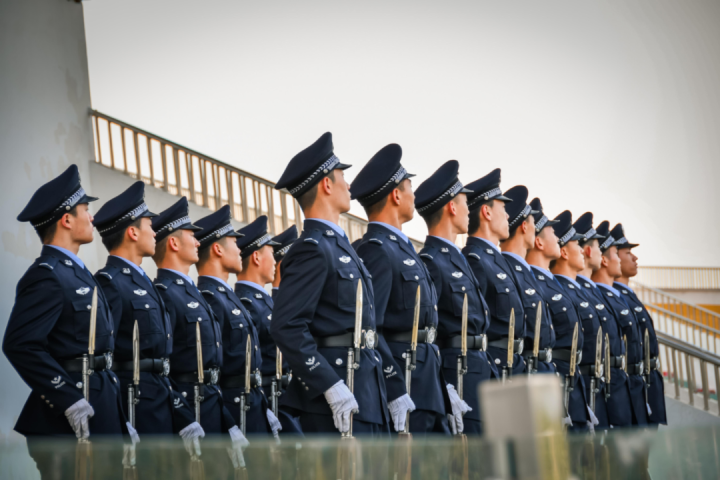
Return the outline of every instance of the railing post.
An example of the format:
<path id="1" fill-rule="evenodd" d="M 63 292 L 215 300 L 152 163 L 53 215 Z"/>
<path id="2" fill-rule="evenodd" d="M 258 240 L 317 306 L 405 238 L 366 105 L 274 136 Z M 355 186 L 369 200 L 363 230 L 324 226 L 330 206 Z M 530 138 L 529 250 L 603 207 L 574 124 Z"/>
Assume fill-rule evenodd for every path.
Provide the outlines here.
<path id="1" fill-rule="evenodd" d="M 164 191 L 169 193 L 169 185 L 168 174 L 166 154 L 165 150 L 165 146 L 161 141 L 160 144 L 161 156 L 164 181 Z"/>
<path id="2" fill-rule="evenodd" d="M 718 405 L 718 415 L 720 415 L 720 367 L 717 366 L 719 365 L 714 365 L 713 367 L 715 379 L 715 389 L 716 397 Z"/>
<path id="3" fill-rule="evenodd" d="M 108 135 L 110 151 L 111 165 L 114 170 L 116 168 L 114 156 L 114 152 L 111 127 L 111 123 L 108 119 L 107 123 L 108 127 Z"/>
<path id="4" fill-rule="evenodd" d="M 173 157 L 173 161 L 175 172 L 175 177 L 177 192 L 177 196 L 183 197 L 182 190 L 182 186 L 181 188 L 182 183 L 181 174 L 179 166 L 179 162 L 178 151 L 174 146 L 171 146 Z"/>
<path id="5" fill-rule="evenodd" d="M 203 206 L 207 208 L 209 207 L 208 203 L 208 196 L 207 173 L 207 166 L 205 161 L 202 157 L 198 157 L 199 161 L 199 165 L 201 172 L 201 181 L 203 201 Z"/>
<path id="6" fill-rule="evenodd" d="M 124 173 L 128 173 L 128 165 L 127 156 L 124 133 L 125 129 L 123 126 L 120 126 L 120 137 L 122 148 Z"/>
<path id="7" fill-rule="evenodd" d="M 242 206 L 243 222 L 250 223 L 248 220 L 247 192 L 247 181 L 246 181 L 244 176 L 240 175 L 238 183 L 240 184 L 240 201 L 242 202 Z"/>
<path id="8" fill-rule="evenodd" d="M 96 126 L 95 131 L 97 136 L 96 143 L 97 141 L 98 159 L 99 163 L 102 164 L 102 147 L 100 138 L 99 121 L 99 117 L 96 115 L 94 115 L 95 125 Z"/>
<path id="9" fill-rule="evenodd" d="M 680 370 L 678 369 L 679 353 L 676 349 L 671 349 L 672 353 L 673 370 L 675 387 L 675 399 L 678 400 L 680 399 Z"/>
<path id="10" fill-rule="evenodd" d="M 138 135 L 137 131 L 133 131 L 133 142 L 136 165 L 138 180 L 142 180 L 141 162 L 139 156 Z"/>
<path id="11" fill-rule="evenodd" d="M 703 391 L 704 409 L 705 411 L 709 411 L 709 390 L 707 370 L 707 364 L 703 359 L 700 363 L 701 373 L 701 379 Z"/>
<path id="12" fill-rule="evenodd" d="M 694 406 L 694 390 L 695 392 L 692 364 L 692 357 L 688 354 L 684 354 L 687 373 L 687 379 L 689 394 L 689 403 Z"/>

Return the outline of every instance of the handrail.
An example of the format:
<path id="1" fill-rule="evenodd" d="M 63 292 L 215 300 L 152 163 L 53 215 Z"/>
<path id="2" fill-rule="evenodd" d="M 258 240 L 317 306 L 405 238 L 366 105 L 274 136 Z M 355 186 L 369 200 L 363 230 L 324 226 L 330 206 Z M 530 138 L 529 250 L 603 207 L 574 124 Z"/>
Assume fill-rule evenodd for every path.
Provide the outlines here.
<path id="1" fill-rule="evenodd" d="M 275 190 L 273 182 L 251 173 L 237 168 L 214 158 L 100 112 L 91 110 L 97 163 L 121 172 L 177 196 L 186 195 L 189 201 L 213 210 L 229 203 L 232 217 L 242 223 L 249 223 L 261 215 L 267 215 L 269 232 L 276 235 L 294 224 L 302 228 L 302 212 L 297 202 L 287 192 Z M 352 242 L 362 237 L 367 229 L 367 221 L 352 214 L 343 214 L 339 222 Z M 416 247 L 423 244 L 413 240 Z"/>
<path id="2" fill-rule="evenodd" d="M 683 353 L 692 355 L 696 358 L 705 361 L 714 365 L 720 366 L 720 356 L 712 354 L 695 346 L 662 332 L 656 332 L 659 343 L 673 348 L 682 352 Z"/>
<path id="3" fill-rule="evenodd" d="M 648 286 L 640 282 L 633 278 L 631 281 L 631 287 L 635 292 L 643 303 L 647 305 L 652 304 L 666 308 L 677 314 L 705 325 L 713 328 L 720 329 L 720 314 L 705 308 L 684 301 L 676 296 L 659 289 Z"/>
<path id="4" fill-rule="evenodd" d="M 654 318 L 655 322 L 655 329 L 669 335 L 712 353 L 717 355 L 720 349 L 718 345 L 720 338 L 720 330 L 712 328 L 677 314 L 669 310 L 650 304 L 645 304 L 646 308 L 650 311 Z"/>
<path id="5" fill-rule="evenodd" d="M 638 268 L 638 273 L 637 280 L 644 284 L 663 289 L 714 290 L 720 289 L 720 267 L 680 267 L 658 266 L 644 266 Z"/>

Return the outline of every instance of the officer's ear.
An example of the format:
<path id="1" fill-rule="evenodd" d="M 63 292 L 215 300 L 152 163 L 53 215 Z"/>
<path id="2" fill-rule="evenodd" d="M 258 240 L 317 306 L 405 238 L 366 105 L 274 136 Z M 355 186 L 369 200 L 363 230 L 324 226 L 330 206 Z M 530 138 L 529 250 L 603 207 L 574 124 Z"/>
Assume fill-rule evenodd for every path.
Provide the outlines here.
<path id="1" fill-rule="evenodd" d="M 544 249 L 544 242 L 542 237 L 540 233 L 539 235 L 536 235 L 534 245 L 536 250 L 543 251 Z"/>
<path id="2" fill-rule="evenodd" d="M 221 242 L 214 242 L 210 247 L 213 254 L 218 257 L 223 257 L 224 253 L 223 248 L 221 244 Z M 224 237 L 227 238 L 229 237 Z"/>
<path id="3" fill-rule="evenodd" d="M 252 262 L 256 267 L 260 266 L 261 261 L 260 254 L 260 250 L 255 250 L 251 255 Z"/>
<path id="4" fill-rule="evenodd" d="M 568 250 L 566 246 L 562 246 L 560 249 L 561 258 L 564 260 L 568 260 L 569 256 Z"/>

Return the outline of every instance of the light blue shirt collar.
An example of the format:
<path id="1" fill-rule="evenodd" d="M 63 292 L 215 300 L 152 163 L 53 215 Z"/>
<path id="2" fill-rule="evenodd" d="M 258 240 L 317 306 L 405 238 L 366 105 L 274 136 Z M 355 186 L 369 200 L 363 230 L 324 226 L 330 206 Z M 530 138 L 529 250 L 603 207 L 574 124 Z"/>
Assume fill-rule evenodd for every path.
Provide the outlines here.
<path id="1" fill-rule="evenodd" d="M 139 266 L 130 261 L 129 260 L 119 256 L 115 255 L 111 255 L 112 257 L 117 258 L 123 261 L 135 269 L 141 276 L 145 276 L 145 273 L 143 269 Z"/>
<path id="2" fill-rule="evenodd" d="M 515 253 L 511 252 L 507 251 L 509 252 L 501 252 L 505 255 L 510 256 L 514 258 L 520 262 L 528 271 L 532 273 L 531 267 L 530 266 L 526 261 L 526 260 Z"/>
<path id="3" fill-rule="evenodd" d="M 589 283 L 592 287 L 597 288 L 597 285 L 590 279 L 582 275 L 579 275 L 578 273 L 577 277 L 585 282 Z"/>
<path id="4" fill-rule="evenodd" d="M 407 243 L 409 243 L 409 239 L 408 238 L 402 231 L 391 225 L 387 224 L 383 222 L 369 222 L 369 224 L 374 224 L 379 225 L 389 230 L 401 238 Z"/>
<path id="5" fill-rule="evenodd" d="M 482 241 L 493 248 L 496 252 L 501 253 L 502 253 L 499 247 L 491 242 L 484 238 L 478 237 L 472 237 Z"/>
<path id="6" fill-rule="evenodd" d="M 619 283 L 621 282 L 614 282 L 614 284 L 616 283 L 622 285 L 622 288 L 627 290 L 632 293 L 635 293 L 633 289 L 631 289 L 628 285 L 622 284 Z"/>
<path id="7" fill-rule="evenodd" d="M 254 288 L 267 295 L 267 292 L 264 287 L 256 283 L 250 281 L 242 280 L 238 280 L 237 284 L 238 283 Z"/>
<path id="8" fill-rule="evenodd" d="M 432 237 L 440 240 L 454 247 L 458 252 L 462 254 L 461 249 L 454 243 L 446 239 L 441 237 L 429 235 Z"/>
<path id="9" fill-rule="evenodd" d="M 613 287 L 602 283 L 597 283 L 598 288 L 599 287 L 602 287 L 610 291 L 619 297 L 621 295 L 619 291 Z"/>
<path id="10" fill-rule="evenodd" d="M 169 269 L 167 268 L 163 270 L 167 270 L 174 273 L 178 275 L 183 279 L 187 281 L 192 285 L 195 286 L 195 284 L 193 280 L 187 275 L 183 273 L 173 269 Z"/>
<path id="11" fill-rule="evenodd" d="M 558 276 L 571 282 L 576 288 L 581 289 L 583 289 L 582 288 L 577 281 L 567 276 L 558 274 Z"/>
<path id="12" fill-rule="evenodd" d="M 554 275 L 549 271 L 543 268 L 533 265 L 532 268 L 538 271 L 543 274 L 548 276 L 550 279 L 554 279 Z"/>
<path id="13" fill-rule="evenodd" d="M 66 255 L 73 261 L 78 264 L 81 268 L 85 269 L 85 265 L 84 263 L 77 255 L 66 249 L 65 248 L 50 244 L 46 246 L 48 246 L 56 249 Z"/>
<path id="14" fill-rule="evenodd" d="M 208 275 L 205 275 L 204 277 L 212 279 L 216 281 L 230 291 L 233 291 L 233 288 L 229 286 L 227 282 L 217 277 Z"/>
<path id="15" fill-rule="evenodd" d="M 327 220 L 316 218 L 306 218 L 306 221 L 311 220 L 323 223 L 329 227 L 339 235 L 344 238 L 347 238 L 347 236 L 343 229 L 338 225 L 334 223 Z"/>

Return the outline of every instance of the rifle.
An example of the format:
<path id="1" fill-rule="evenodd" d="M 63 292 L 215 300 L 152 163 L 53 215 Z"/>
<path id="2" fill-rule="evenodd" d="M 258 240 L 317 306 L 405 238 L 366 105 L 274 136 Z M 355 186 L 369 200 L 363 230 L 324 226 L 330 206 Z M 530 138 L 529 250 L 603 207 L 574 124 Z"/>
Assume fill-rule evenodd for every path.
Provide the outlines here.
<path id="1" fill-rule="evenodd" d="M 140 350 L 139 345 L 139 332 L 137 319 L 134 321 L 132 342 L 133 348 L 133 379 L 128 388 L 128 410 L 129 422 L 134 429 L 136 426 L 136 406 L 139 402 L 139 398 L 140 394 L 139 387 L 140 376 L 139 361 Z M 137 469 L 135 465 L 135 446 L 131 445 L 129 450 L 130 460 L 130 466 L 124 467 L 123 472 L 123 480 L 136 480 L 138 476 Z"/>
<path id="2" fill-rule="evenodd" d="M 247 423 L 246 414 L 249 409 L 249 396 L 251 392 L 250 379 L 251 381 L 251 365 L 252 343 L 250 334 L 248 333 L 246 344 L 245 366 L 244 389 L 240 395 L 240 428 L 243 434 L 246 435 L 246 431 Z"/>
<path id="3" fill-rule="evenodd" d="M 194 387 L 194 400 L 195 420 L 199 425 L 201 421 L 201 404 L 204 399 L 204 366 L 202 349 L 200 325 L 198 321 L 196 324 L 196 349 L 198 376 L 198 380 Z M 191 455 L 190 476 L 192 480 L 204 480 L 205 476 L 204 465 L 202 461 L 194 451 Z"/>
<path id="4" fill-rule="evenodd" d="M 611 364 L 610 366 L 611 354 L 609 336 L 606 332 L 605 337 L 605 364 L 604 373 L 606 378 L 605 393 L 605 400 L 607 401 L 610 397 L 611 375 Z"/>
<path id="5" fill-rule="evenodd" d="M 506 365 L 502 369 L 502 383 L 506 383 L 511 375 L 514 359 L 514 338 L 515 318 L 514 309 L 511 309 L 508 333 L 508 339 L 507 358 Z"/>
<path id="6" fill-rule="evenodd" d="M 596 407 L 596 390 L 598 383 L 598 379 L 602 374 L 602 329 L 600 326 L 596 339 L 595 362 L 594 369 L 591 373 L 590 382 L 590 393 L 589 406 L 594 414 Z"/>
<path id="7" fill-rule="evenodd" d="M 90 404 L 90 377 L 93 373 L 94 369 L 94 353 L 96 341 L 97 304 L 98 300 L 97 287 L 94 287 L 92 296 L 90 317 L 89 330 L 88 353 L 83 355 L 82 360 L 82 389 L 85 400 Z M 92 448 L 90 440 L 82 437 L 78 439 L 78 445 L 76 449 L 75 470 L 75 475 L 78 480 L 85 479 L 93 477 L 93 463 Z"/>
<path id="8" fill-rule="evenodd" d="M 649 389 L 650 385 L 650 345 L 649 332 L 646 327 L 644 334 L 644 362 L 643 371 L 645 383 L 645 396 L 646 404 L 649 405 L 648 398 Z"/>
<path id="9" fill-rule="evenodd" d="M 279 398 L 282 394 L 282 355 L 280 349 L 276 346 L 276 370 L 275 375 L 271 382 L 271 407 L 274 415 L 279 418 Z"/>
<path id="10" fill-rule="evenodd" d="M 539 300 L 536 313 L 536 321 L 534 330 L 533 349 L 532 355 L 529 362 L 528 369 L 528 375 L 538 372 L 539 362 L 539 348 L 541 331 L 542 311 L 542 301 Z"/>
<path id="11" fill-rule="evenodd" d="M 469 476 L 469 451 L 467 437 L 464 433 L 460 432 L 454 436 L 458 441 L 453 451 L 451 458 L 451 467 L 450 478 L 454 480 L 457 479 L 467 480 Z M 463 378 L 467 371 L 467 339 L 468 305 L 467 294 L 465 294 L 463 304 L 461 326 L 461 351 L 457 361 L 457 392 L 460 399 L 463 400 L 464 394 L 464 385 Z"/>
<path id="12" fill-rule="evenodd" d="M 467 294 L 465 294 L 462 309 L 461 332 L 461 351 L 457 361 L 457 381 L 458 385 L 457 392 L 462 401 L 464 394 L 464 376 L 467 372 L 467 323 L 468 309 Z"/>
<path id="13" fill-rule="evenodd" d="M 421 296 L 421 290 L 419 285 L 418 285 L 415 302 L 410 348 L 406 353 L 405 372 L 405 380 L 407 393 L 410 397 L 411 391 L 411 379 L 412 371 L 416 370 L 417 352 L 417 340 L 419 325 L 420 306 Z M 410 413 L 408 410 L 407 414 L 405 428 L 400 434 L 403 435 L 410 435 L 409 429 Z"/>
<path id="14" fill-rule="evenodd" d="M 575 376 L 575 372 L 577 365 L 577 352 L 578 330 L 578 324 L 576 323 L 574 328 L 571 348 L 571 352 L 569 366 L 569 372 L 565 379 L 564 400 L 565 410 L 566 416 L 569 416 L 569 401 L 571 392 L 574 390 Z"/>

